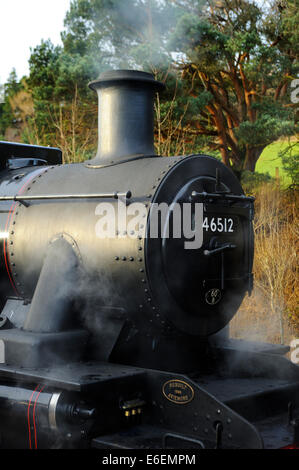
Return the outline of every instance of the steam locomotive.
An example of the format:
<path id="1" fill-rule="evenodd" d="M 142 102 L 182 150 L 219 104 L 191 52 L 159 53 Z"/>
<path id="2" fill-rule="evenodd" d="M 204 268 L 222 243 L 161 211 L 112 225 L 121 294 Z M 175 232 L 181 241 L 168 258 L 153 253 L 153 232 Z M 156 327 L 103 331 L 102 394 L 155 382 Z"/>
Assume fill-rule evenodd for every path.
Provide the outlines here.
<path id="1" fill-rule="evenodd" d="M 161 157 L 155 154 L 153 142 L 153 100 L 164 85 L 147 73 L 133 70 L 118 70 L 103 73 L 90 87 L 97 91 L 99 99 L 99 143 L 96 157 L 83 163 L 62 165 L 62 155 L 59 149 L 0 142 L 0 302 L 0 448 L 36 449 L 55 448 L 135 449 L 278 448 L 298 444 L 299 369 L 284 357 L 287 347 L 230 339 L 227 326 L 239 308 L 245 295 L 251 293 L 253 285 L 252 269 L 254 248 L 252 221 L 254 215 L 253 198 L 246 197 L 236 176 L 217 159 L 204 155 Z M 191 230 L 186 234 L 184 221 L 175 217 L 183 208 Z M 133 220 L 140 207 L 139 219 Z"/>

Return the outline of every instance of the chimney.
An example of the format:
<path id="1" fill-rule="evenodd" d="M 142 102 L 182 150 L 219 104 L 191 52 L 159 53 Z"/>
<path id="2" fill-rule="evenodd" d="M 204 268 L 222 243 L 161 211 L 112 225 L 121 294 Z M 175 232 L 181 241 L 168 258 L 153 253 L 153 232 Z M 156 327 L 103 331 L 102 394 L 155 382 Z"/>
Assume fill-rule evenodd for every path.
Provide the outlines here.
<path id="1" fill-rule="evenodd" d="M 96 166 L 115 163 L 139 156 L 154 155 L 154 98 L 157 91 L 164 89 L 164 85 L 154 79 L 153 75 L 145 72 L 130 70 L 112 70 L 101 74 L 99 79 L 90 83 L 89 87 L 98 92 L 99 114 L 98 123 L 99 143 L 96 157 L 88 162 L 87 165 Z"/>

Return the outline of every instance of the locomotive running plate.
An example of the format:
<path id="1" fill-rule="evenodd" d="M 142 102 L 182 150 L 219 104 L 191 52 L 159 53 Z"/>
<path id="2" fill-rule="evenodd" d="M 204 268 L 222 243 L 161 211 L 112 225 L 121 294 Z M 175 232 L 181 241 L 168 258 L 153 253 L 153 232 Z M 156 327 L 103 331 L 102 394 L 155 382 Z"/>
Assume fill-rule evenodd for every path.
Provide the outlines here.
<path id="1" fill-rule="evenodd" d="M 178 404 L 185 404 L 189 403 L 193 400 L 194 396 L 194 389 L 190 385 L 183 381 L 179 380 L 170 380 L 163 385 L 163 393 L 166 398 L 173 403 Z"/>

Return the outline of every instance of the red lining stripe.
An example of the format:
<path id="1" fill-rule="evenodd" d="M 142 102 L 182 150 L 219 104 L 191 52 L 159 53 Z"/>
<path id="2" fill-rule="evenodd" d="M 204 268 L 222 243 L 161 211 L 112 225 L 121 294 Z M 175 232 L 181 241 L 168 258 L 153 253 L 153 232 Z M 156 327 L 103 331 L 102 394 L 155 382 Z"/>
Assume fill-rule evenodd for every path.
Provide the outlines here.
<path id="1" fill-rule="evenodd" d="M 9 254 L 7 248 L 7 240 L 4 239 L 3 248 L 4 259 L 7 273 L 12 287 L 17 296 L 19 297 L 20 295 L 12 277 L 10 266 Z M 17 195 L 21 195 L 24 191 L 25 190 L 27 185 L 39 174 L 45 171 L 48 167 L 45 167 L 37 172 L 35 171 L 33 175 L 31 174 L 30 173 L 30 177 L 24 184 L 20 189 L 17 194 Z M 14 214 L 17 206 L 17 202 L 14 202 L 11 206 L 8 215 L 5 227 L 5 232 L 7 231 Z"/>
<path id="2" fill-rule="evenodd" d="M 29 444 L 29 448 L 32 449 L 31 433 L 30 420 L 30 408 L 33 397 L 38 388 L 40 384 L 39 383 L 33 392 L 28 403 L 27 412 L 27 420 L 28 426 Z"/>
<path id="3" fill-rule="evenodd" d="M 34 429 L 35 445 L 35 449 L 37 449 L 37 436 L 36 423 L 35 419 L 36 407 L 38 400 L 39 397 L 41 393 L 45 387 L 44 385 L 40 390 L 37 396 L 34 404 L 33 413 L 33 421 Z"/>

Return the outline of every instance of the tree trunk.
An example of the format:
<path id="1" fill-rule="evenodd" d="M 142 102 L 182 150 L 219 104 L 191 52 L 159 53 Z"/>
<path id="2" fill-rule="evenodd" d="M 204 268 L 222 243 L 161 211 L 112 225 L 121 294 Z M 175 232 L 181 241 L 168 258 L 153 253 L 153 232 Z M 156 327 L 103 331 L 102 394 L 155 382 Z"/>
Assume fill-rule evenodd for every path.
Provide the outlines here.
<path id="1" fill-rule="evenodd" d="M 265 146 L 251 148 L 247 146 L 245 159 L 244 162 L 243 166 L 243 170 L 248 170 L 252 172 L 256 171 L 255 170 L 256 164 L 259 158 L 265 147 Z"/>

